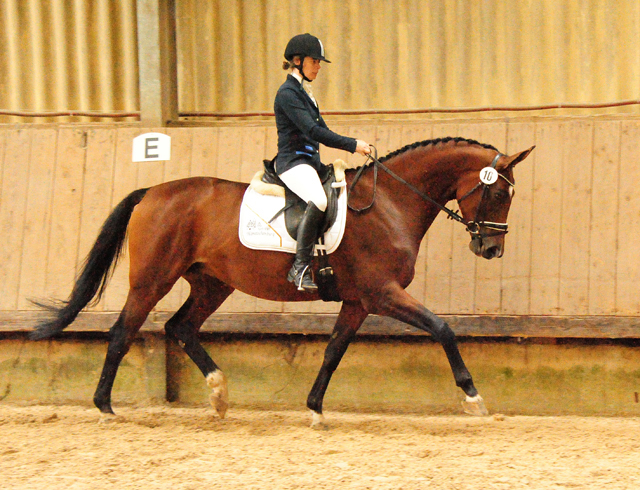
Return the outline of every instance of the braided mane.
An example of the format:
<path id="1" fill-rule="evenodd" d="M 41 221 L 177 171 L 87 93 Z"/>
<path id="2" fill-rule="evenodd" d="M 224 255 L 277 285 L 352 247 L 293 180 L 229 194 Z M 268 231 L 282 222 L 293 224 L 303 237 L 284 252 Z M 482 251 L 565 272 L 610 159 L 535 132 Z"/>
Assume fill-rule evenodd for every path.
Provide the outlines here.
<path id="1" fill-rule="evenodd" d="M 383 162 L 401 154 L 407 151 L 421 147 L 440 144 L 440 143 L 445 144 L 453 141 L 455 145 L 456 145 L 462 142 L 472 145 L 478 145 L 484 148 L 498 151 L 494 146 L 487 144 L 480 143 L 474 140 L 460 137 L 447 137 L 443 138 L 438 138 L 415 143 L 407 145 L 399 149 L 394 151 L 379 159 L 380 162 Z"/>

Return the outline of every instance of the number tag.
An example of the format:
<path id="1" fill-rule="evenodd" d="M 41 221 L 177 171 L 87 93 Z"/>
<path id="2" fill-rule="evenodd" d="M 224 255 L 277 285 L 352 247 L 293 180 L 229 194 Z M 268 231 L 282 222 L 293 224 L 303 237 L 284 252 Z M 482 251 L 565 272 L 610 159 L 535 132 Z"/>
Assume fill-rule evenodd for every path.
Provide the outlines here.
<path id="1" fill-rule="evenodd" d="M 490 185 L 494 183 L 498 180 L 498 174 L 497 170 L 491 167 L 484 167 L 480 172 L 480 178 L 481 182 L 487 185 Z"/>

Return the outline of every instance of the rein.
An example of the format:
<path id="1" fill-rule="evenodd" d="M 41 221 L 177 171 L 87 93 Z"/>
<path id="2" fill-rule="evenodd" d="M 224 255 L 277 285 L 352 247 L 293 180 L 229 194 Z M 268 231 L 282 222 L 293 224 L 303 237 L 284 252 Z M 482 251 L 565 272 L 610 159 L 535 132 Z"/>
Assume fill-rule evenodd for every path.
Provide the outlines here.
<path id="1" fill-rule="evenodd" d="M 459 203 L 471 195 L 481 186 L 483 186 L 483 194 L 479 203 L 474 220 L 468 221 L 457 212 L 450 209 L 442 205 L 410 183 L 395 173 L 378 160 L 377 155 L 377 149 L 371 145 L 375 152 L 375 155 L 369 154 L 367 158 L 373 163 L 373 195 L 370 203 L 362 208 L 356 208 L 349 204 L 349 200 L 347 197 L 347 205 L 349 209 L 357 213 L 365 212 L 372 207 L 375 201 L 377 188 L 378 166 L 386 172 L 392 177 L 410 189 L 424 200 L 431 203 L 448 215 L 448 218 L 463 224 L 466 226 L 466 230 L 470 233 L 473 239 L 493 236 L 501 234 L 506 234 L 508 231 L 508 224 L 483 221 L 478 221 L 490 184 L 486 184 L 482 180 L 461 198 L 458 201 Z M 367 163 L 359 168 L 351 184 L 348 189 L 348 197 L 349 197 L 367 165 Z M 491 163 L 490 167 L 495 169 L 498 159 L 502 154 L 498 153 Z M 496 233 L 484 234 L 480 231 L 481 227 L 487 228 L 496 231 Z M 515 185 L 498 172 L 498 176 L 501 177 L 513 187 Z"/>

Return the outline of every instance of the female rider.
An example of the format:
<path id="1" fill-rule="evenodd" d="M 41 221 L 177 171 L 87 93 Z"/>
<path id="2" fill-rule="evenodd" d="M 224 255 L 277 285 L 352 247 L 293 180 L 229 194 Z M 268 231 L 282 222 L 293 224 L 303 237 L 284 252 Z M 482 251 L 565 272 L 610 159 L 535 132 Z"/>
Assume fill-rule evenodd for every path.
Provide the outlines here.
<path id="1" fill-rule="evenodd" d="M 286 46 L 284 57 L 283 69 L 291 71 L 286 80 L 279 89 L 275 99 L 274 108 L 278 137 L 278 152 L 275 165 L 276 172 L 287 187 L 308 204 L 297 232 L 297 246 L 294 264 L 288 273 L 287 279 L 295 284 L 299 290 L 316 291 L 317 287 L 313 280 L 310 268 L 314 247 L 327 205 L 327 199 L 318 172 L 322 165 L 319 154 L 319 144 L 365 155 L 370 154 L 370 147 L 365 141 L 339 135 L 329 130 L 319 111 L 317 103 L 307 86 L 316 78 L 320 69 L 320 61 L 331 62 L 324 57 L 324 48 L 319 39 L 307 33 L 294 36 Z"/>

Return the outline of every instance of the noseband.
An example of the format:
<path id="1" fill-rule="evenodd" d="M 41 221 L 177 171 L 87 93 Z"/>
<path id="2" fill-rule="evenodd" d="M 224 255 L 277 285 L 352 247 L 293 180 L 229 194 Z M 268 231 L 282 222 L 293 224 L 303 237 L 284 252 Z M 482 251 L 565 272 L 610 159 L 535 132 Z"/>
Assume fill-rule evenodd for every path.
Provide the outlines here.
<path id="1" fill-rule="evenodd" d="M 347 205 L 350 210 L 358 213 L 363 212 L 371 208 L 375 201 L 377 184 L 378 166 L 386 172 L 392 177 L 406 186 L 423 199 L 431 203 L 447 214 L 449 218 L 465 225 L 467 230 L 473 239 L 481 239 L 508 233 L 508 224 L 478 220 L 484 207 L 489 188 L 500 177 L 504 179 L 512 188 L 516 186 L 502 175 L 495 170 L 499 158 L 503 156 L 500 152 L 496 155 L 489 167 L 485 167 L 481 172 L 480 182 L 458 200 L 458 204 L 474 193 L 479 187 L 483 186 L 483 193 L 480 202 L 476 211 L 474 220 L 468 221 L 457 212 L 450 209 L 442 205 L 396 174 L 378 160 L 377 155 L 377 149 L 371 145 L 375 152 L 375 156 L 369 153 L 368 158 L 373 164 L 373 194 L 371 202 L 368 205 L 361 208 L 356 208 L 350 205 L 347 197 Z M 366 164 L 359 168 L 348 190 L 349 196 L 367 166 Z M 491 167 L 497 176 L 491 181 L 483 179 L 482 172 Z M 495 231 L 491 233 L 482 233 L 481 228 Z"/>

